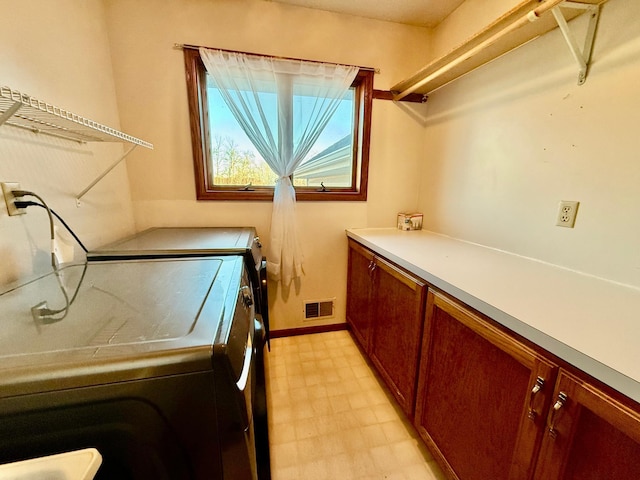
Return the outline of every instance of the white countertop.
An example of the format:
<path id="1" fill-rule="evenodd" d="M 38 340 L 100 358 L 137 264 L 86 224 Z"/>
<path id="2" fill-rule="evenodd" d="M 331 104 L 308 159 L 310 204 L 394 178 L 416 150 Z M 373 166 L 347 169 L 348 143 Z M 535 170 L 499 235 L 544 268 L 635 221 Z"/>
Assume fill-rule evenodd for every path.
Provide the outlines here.
<path id="1" fill-rule="evenodd" d="M 640 289 L 619 284 L 552 265 L 423 230 L 413 231 L 401 231 L 394 228 L 347 229 L 347 235 L 442 290 L 448 293 L 552 353 L 635 400 L 640 402 Z"/>

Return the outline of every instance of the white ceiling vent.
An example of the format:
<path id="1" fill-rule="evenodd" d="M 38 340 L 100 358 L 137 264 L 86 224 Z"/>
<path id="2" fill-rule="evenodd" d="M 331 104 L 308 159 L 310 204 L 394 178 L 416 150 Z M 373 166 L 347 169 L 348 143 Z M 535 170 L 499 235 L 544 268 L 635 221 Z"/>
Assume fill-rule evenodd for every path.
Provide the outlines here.
<path id="1" fill-rule="evenodd" d="M 321 319 L 330 318 L 334 316 L 334 299 L 326 299 L 328 300 L 308 301 L 304 301 L 304 320 L 314 320 Z"/>

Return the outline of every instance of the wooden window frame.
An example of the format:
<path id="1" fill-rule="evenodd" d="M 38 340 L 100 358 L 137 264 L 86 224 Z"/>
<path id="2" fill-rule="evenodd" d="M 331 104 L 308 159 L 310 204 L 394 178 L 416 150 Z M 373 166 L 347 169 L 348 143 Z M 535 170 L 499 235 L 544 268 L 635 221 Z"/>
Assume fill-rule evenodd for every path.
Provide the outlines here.
<path id="1" fill-rule="evenodd" d="M 192 148 L 193 152 L 194 170 L 197 200 L 272 201 L 274 192 L 274 187 L 252 187 L 248 190 L 232 186 L 213 185 L 210 181 L 211 175 L 209 170 L 211 163 L 208 159 L 210 148 L 210 133 L 207 126 L 209 122 L 206 98 L 206 69 L 196 48 L 184 48 L 184 55 Z M 297 201 L 366 201 L 367 195 L 371 125 L 371 115 L 373 95 L 373 71 L 368 69 L 360 69 L 352 85 L 356 88 L 354 130 L 353 153 L 354 164 L 352 170 L 352 188 L 329 187 L 324 191 L 315 187 L 295 187 Z"/>

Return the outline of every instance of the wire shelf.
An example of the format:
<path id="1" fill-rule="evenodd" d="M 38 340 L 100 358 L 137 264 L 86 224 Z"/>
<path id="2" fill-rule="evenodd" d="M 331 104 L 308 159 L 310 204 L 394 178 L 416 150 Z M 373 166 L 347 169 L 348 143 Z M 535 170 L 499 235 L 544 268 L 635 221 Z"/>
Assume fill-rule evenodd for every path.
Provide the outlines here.
<path id="1" fill-rule="evenodd" d="M 0 125 L 5 124 L 39 133 L 50 135 L 80 142 L 125 142 L 153 149 L 152 144 L 109 127 L 34 98 L 5 86 L 0 88 Z"/>

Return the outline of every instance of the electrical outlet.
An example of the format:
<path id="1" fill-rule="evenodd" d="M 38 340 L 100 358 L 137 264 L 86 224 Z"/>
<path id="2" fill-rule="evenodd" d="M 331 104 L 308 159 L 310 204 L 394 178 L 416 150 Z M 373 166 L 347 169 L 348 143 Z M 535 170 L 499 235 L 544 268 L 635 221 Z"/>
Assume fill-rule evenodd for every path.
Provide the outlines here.
<path id="1" fill-rule="evenodd" d="M 21 197 L 16 198 L 13 194 L 13 190 L 20 190 L 20 184 L 16 182 L 3 182 L 5 183 L 0 183 L 7 208 L 8 214 L 10 216 L 26 214 L 26 209 L 22 208 L 17 208 L 15 205 L 15 201 Z"/>
<path id="2" fill-rule="evenodd" d="M 569 228 L 573 228 L 575 223 L 579 202 L 577 201 L 560 201 L 556 224 L 556 226 L 566 227 Z"/>
<path id="3" fill-rule="evenodd" d="M 42 301 L 36 305 L 31 308 L 31 312 L 33 320 L 38 323 L 46 316 L 45 312 L 49 311 L 47 301 Z"/>

